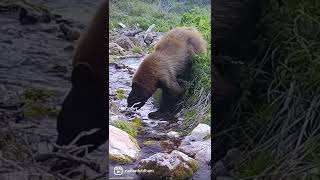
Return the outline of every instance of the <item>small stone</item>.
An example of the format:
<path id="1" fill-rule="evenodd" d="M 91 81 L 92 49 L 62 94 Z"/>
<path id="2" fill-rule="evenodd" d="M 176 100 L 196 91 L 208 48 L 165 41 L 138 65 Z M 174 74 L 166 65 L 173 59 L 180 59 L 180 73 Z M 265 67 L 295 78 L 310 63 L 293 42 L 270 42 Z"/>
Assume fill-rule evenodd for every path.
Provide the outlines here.
<path id="1" fill-rule="evenodd" d="M 171 131 L 166 134 L 170 137 L 174 137 L 175 138 L 179 137 L 179 133 L 174 131 Z"/>
<path id="2" fill-rule="evenodd" d="M 118 25 L 118 26 L 122 28 L 126 28 L 126 27 L 123 23 L 119 22 Z"/>

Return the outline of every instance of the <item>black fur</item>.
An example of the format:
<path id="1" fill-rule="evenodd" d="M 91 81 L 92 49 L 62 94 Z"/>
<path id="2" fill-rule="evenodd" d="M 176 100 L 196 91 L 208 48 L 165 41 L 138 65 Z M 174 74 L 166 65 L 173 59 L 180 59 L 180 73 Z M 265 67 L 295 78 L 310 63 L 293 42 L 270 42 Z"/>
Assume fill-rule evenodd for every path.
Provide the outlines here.
<path id="1" fill-rule="evenodd" d="M 84 131 L 88 131 L 95 128 L 101 129 L 93 134 L 82 138 L 75 144 L 79 146 L 84 145 L 93 145 L 89 148 L 89 152 L 93 151 L 107 140 L 108 136 L 108 132 L 107 111 L 104 98 L 107 92 L 104 83 L 99 83 L 96 79 L 94 73 L 89 65 L 85 64 L 80 64 L 73 68 L 72 77 L 72 88 L 66 97 L 63 103 L 62 108 L 59 114 L 57 122 L 58 137 L 57 142 L 58 145 L 67 145 L 80 133 Z M 81 156 L 85 155 L 82 152 L 80 155 Z"/>

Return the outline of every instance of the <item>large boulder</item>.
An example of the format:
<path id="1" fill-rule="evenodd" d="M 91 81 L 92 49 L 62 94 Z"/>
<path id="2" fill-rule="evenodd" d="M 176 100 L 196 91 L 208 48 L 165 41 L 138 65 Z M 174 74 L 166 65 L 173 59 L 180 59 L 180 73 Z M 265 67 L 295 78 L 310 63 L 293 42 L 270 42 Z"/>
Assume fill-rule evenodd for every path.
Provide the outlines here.
<path id="1" fill-rule="evenodd" d="M 137 171 L 137 175 L 138 174 L 142 177 L 148 179 L 166 179 L 170 178 L 179 179 L 187 179 L 192 177 L 197 170 L 198 168 L 198 164 L 194 159 L 189 157 L 185 154 L 179 151 L 175 150 L 170 153 L 171 154 L 165 153 L 158 153 L 151 156 L 149 158 L 143 159 L 139 162 L 138 169 L 142 171 Z"/>
<path id="2" fill-rule="evenodd" d="M 137 159 L 140 151 L 140 148 L 137 142 L 134 138 L 124 131 L 111 125 L 109 125 L 109 159 L 112 161 L 116 161 L 120 163 L 128 163 L 133 161 Z"/>
<path id="3" fill-rule="evenodd" d="M 211 127 L 205 124 L 199 124 L 191 133 L 190 135 L 185 137 L 182 141 L 181 144 L 178 149 L 183 152 L 193 157 L 197 160 L 207 163 L 209 163 L 211 159 L 211 146 L 210 131 Z"/>

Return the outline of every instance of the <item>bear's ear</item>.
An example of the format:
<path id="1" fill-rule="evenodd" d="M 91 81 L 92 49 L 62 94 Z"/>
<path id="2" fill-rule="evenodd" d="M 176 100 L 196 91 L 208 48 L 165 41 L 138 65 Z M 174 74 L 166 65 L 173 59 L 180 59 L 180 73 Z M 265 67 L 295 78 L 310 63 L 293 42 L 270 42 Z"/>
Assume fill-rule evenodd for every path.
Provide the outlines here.
<path id="1" fill-rule="evenodd" d="M 71 78 L 72 83 L 75 88 L 86 88 L 90 85 L 95 81 L 94 72 L 92 68 L 89 64 L 85 63 L 80 63 L 75 65 L 72 71 Z"/>

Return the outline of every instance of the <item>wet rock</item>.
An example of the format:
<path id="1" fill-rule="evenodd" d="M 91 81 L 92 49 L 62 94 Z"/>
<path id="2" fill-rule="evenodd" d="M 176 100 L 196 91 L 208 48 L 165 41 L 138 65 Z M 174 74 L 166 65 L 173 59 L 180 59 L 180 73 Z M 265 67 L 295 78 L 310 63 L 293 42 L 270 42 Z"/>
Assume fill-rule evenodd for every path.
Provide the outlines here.
<path id="1" fill-rule="evenodd" d="M 178 138 L 179 137 L 179 133 L 174 131 L 171 131 L 167 133 L 168 136 L 174 138 Z"/>
<path id="2" fill-rule="evenodd" d="M 125 65 L 123 64 L 115 64 L 115 68 L 118 69 L 124 69 L 125 67 Z"/>
<path id="3" fill-rule="evenodd" d="M 71 27 L 64 23 L 60 23 L 59 26 L 60 29 L 63 34 L 64 38 L 69 41 L 74 41 L 79 39 L 80 35 L 80 31 L 77 30 Z"/>
<path id="4" fill-rule="evenodd" d="M 172 141 L 168 140 L 164 140 L 160 142 L 160 145 L 163 152 L 167 152 L 167 153 L 171 152 L 175 149 L 175 145 Z"/>
<path id="5" fill-rule="evenodd" d="M 20 7 L 19 16 L 19 20 L 22 25 L 36 24 L 37 23 L 41 22 L 46 23 L 50 23 L 52 19 L 52 16 L 49 11 L 43 8 L 38 8 L 27 5 L 24 5 Z"/>
<path id="6" fill-rule="evenodd" d="M 138 172 L 138 174 L 144 178 L 153 179 L 164 179 L 168 178 L 181 179 L 186 179 L 191 178 L 198 168 L 198 163 L 193 159 L 189 157 L 185 154 L 176 150 L 175 150 L 170 153 L 171 154 L 165 153 L 159 153 L 155 154 L 148 158 L 144 159 L 143 159 L 139 162 L 138 169 L 142 170 L 143 169 L 150 170 L 154 172 Z"/>
<path id="7" fill-rule="evenodd" d="M 194 156 L 196 160 L 202 161 L 206 163 L 210 162 L 211 158 L 211 140 L 203 141 L 194 141 L 196 142 L 185 141 L 185 139 L 184 139 L 178 149 L 187 154 L 191 156 Z"/>
<path id="8" fill-rule="evenodd" d="M 167 137 L 167 135 L 165 133 L 159 132 L 155 130 L 154 130 L 149 127 L 150 128 L 143 128 L 141 129 L 141 133 L 145 135 L 144 136 L 147 138 L 154 139 L 166 139 Z"/>
<path id="9" fill-rule="evenodd" d="M 207 137 L 210 137 L 210 126 L 209 126 L 205 124 L 199 124 L 191 133 L 190 135 L 185 137 L 182 141 L 181 144 L 178 149 L 187 154 L 191 156 L 195 157 L 195 159 L 206 163 L 210 162 L 211 158 L 211 139 L 207 139 Z"/>
<path id="10" fill-rule="evenodd" d="M 127 133 L 122 130 L 115 127 L 111 125 L 109 125 L 109 154 L 110 160 L 115 161 L 122 163 L 127 163 L 137 159 L 138 156 L 140 151 L 140 147 L 138 145 L 137 141 L 131 136 Z"/>
<path id="11" fill-rule="evenodd" d="M 56 26 L 48 26 L 46 23 L 46 25 L 41 27 L 40 31 L 47 33 L 54 33 L 58 31 L 58 27 Z"/>
<path id="12" fill-rule="evenodd" d="M 134 45 L 130 39 L 130 38 L 126 36 L 122 36 L 116 40 L 115 43 L 117 43 L 119 46 L 128 51 L 134 47 Z"/>
<path id="13" fill-rule="evenodd" d="M 65 47 L 64 48 L 65 51 L 73 51 L 74 50 L 74 46 L 71 44 Z"/>
<path id="14" fill-rule="evenodd" d="M 211 132 L 211 127 L 209 125 L 200 123 L 196 128 L 194 128 L 190 135 L 191 136 L 186 137 L 188 140 L 195 141 L 203 140 L 204 138 L 209 136 Z"/>
<path id="15" fill-rule="evenodd" d="M 123 48 L 116 43 L 109 43 L 109 54 L 114 55 L 124 55 L 125 51 Z"/>
<path id="16" fill-rule="evenodd" d="M 150 120 L 145 120 L 143 121 L 144 125 L 145 125 L 149 127 L 155 127 L 161 124 L 162 125 L 166 125 L 170 123 L 168 121 L 164 121 Z"/>

